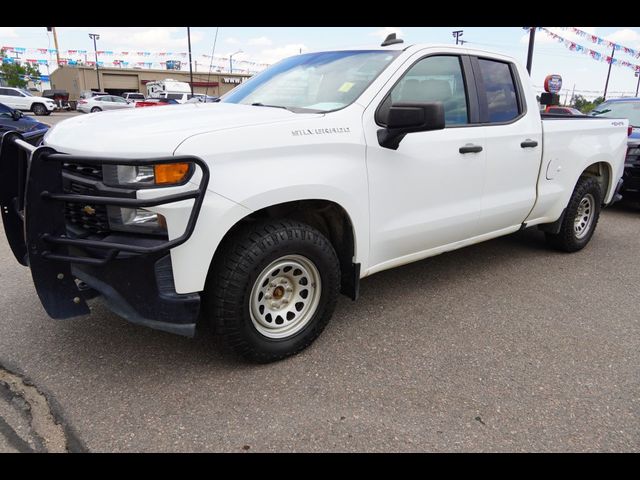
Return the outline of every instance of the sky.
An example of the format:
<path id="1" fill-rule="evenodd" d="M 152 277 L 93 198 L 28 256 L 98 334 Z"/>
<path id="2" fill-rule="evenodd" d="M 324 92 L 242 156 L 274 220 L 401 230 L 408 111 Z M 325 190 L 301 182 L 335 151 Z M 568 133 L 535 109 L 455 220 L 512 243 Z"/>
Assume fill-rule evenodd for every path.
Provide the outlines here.
<path id="1" fill-rule="evenodd" d="M 462 38 L 468 46 L 510 55 L 525 64 L 527 55 L 528 33 L 521 27 L 452 27 L 231 27 L 191 27 L 192 51 L 200 72 L 209 70 L 208 60 L 200 55 L 211 55 L 217 28 L 214 56 L 227 58 L 234 53 L 234 70 L 243 66 L 242 61 L 271 64 L 288 56 L 316 50 L 369 46 L 375 47 L 391 32 L 396 32 L 407 44 L 420 43 L 436 43 L 455 44 L 452 31 L 464 30 Z M 581 94 L 590 99 L 603 94 L 609 64 L 593 60 L 590 56 L 573 52 L 541 31 L 537 31 L 532 70 L 532 81 L 537 91 L 541 91 L 545 76 L 549 74 L 560 74 L 564 80 L 561 95 Z M 87 33 L 100 34 L 97 50 L 114 51 L 162 51 L 187 52 L 187 36 L 185 27 L 56 27 L 60 50 L 87 50 L 93 53 L 93 44 Z M 0 46 L 32 48 L 55 48 L 52 37 L 45 27 L 0 27 Z M 640 27 L 576 27 L 632 49 L 640 49 Z M 612 65 L 607 97 L 622 96 L 634 96 L 638 82 L 632 69 Z M 609 48 L 596 44 L 560 28 L 547 27 L 556 33 L 578 44 L 606 55 L 611 55 Z M 615 57 L 639 65 L 640 59 L 620 52 Z M 227 71 L 227 61 L 223 61 L 224 66 Z"/>

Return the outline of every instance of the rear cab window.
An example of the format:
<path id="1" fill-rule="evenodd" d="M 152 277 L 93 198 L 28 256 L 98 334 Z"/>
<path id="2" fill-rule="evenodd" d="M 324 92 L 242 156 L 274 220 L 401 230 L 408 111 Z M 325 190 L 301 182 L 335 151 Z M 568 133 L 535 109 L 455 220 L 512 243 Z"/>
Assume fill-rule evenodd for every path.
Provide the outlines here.
<path id="1" fill-rule="evenodd" d="M 524 111 L 515 74 L 515 67 L 510 63 L 492 59 L 477 58 L 478 71 L 475 72 L 483 88 L 479 88 L 479 99 L 481 103 L 481 115 L 483 123 L 509 123 L 521 116 Z"/>

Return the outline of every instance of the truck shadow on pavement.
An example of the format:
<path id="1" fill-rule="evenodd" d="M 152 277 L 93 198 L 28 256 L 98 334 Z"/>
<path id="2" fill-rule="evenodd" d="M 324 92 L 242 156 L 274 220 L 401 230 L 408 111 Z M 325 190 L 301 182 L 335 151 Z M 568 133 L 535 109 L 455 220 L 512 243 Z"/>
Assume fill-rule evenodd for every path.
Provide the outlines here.
<path id="1" fill-rule="evenodd" d="M 397 326 L 407 318 L 428 311 L 443 293 L 449 291 L 455 301 L 456 293 L 468 289 L 470 285 L 483 284 L 492 279 L 506 280 L 532 261 L 548 261 L 550 257 L 567 255 L 549 249 L 545 243 L 543 234 L 535 229 L 529 229 L 511 235 L 443 254 L 390 270 L 378 273 L 362 280 L 360 299 L 355 303 L 341 295 L 334 315 L 326 330 L 313 345 L 302 354 L 322 348 L 323 343 L 329 340 L 337 328 L 341 331 L 340 335 L 348 337 L 351 333 L 368 329 L 373 317 L 380 315 L 381 309 L 393 316 Z M 223 368 L 239 369 L 256 367 L 236 356 L 208 326 L 200 327 L 195 338 L 191 339 L 131 324 L 110 311 L 98 300 L 92 306 L 92 314 L 87 317 L 59 322 L 44 318 L 54 330 L 55 336 L 63 345 L 50 345 L 78 360 L 94 361 L 97 356 L 101 358 L 112 357 L 113 361 L 126 363 L 126 359 L 145 358 L 149 360 L 135 365 L 135 371 L 142 376 L 147 369 L 183 369 L 196 365 L 215 364 Z M 408 303 L 416 307 L 410 312 L 404 312 L 403 307 Z M 616 214 L 632 214 L 623 210 Z"/>
<path id="2" fill-rule="evenodd" d="M 448 304 L 463 301 L 470 288 L 488 296 L 487 284 L 511 282 L 527 269 L 532 262 L 567 261 L 571 258 L 586 258 L 590 249 L 606 239 L 606 232 L 603 227 L 584 251 L 571 255 L 551 250 L 545 243 L 543 233 L 534 228 L 507 236 L 467 247 L 373 275 L 362 280 L 360 299 L 355 303 L 341 295 L 334 315 L 326 330 L 311 347 L 297 356 L 315 355 L 325 347 L 336 333 L 343 339 L 348 339 L 350 335 L 377 328 L 377 322 L 382 324 L 388 316 L 393 317 L 396 327 L 400 329 L 404 323 L 420 318 L 427 322 L 437 322 L 437 315 L 442 313 Z M 236 356 L 209 327 L 200 328 L 195 338 L 191 339 L 131 324 L 114 314 L 99 302 L 92 305 L 92 315 L 82 318 L 57 322 L 44 316 L 36 321 L 46 322 L 54 338 L 50 347 L 78 361 L 94 362 L 97 356 L 106 364 L 136 362 L 131 371 L 143 376 L 145 370 L 186 369 L 201 365 L 216 365 L 221 368 L 240 369 L 255 367 Z M 623 205 L 605 211 L 603 215 L 631 217 L 640 215 L 635 206 Z M 385 338 L 372 336 L 370 340 L 385 343 Z M 296 356 L 284 361 L 295 361 Z M 133 360 L 143 358 L 144 362 Z"/>

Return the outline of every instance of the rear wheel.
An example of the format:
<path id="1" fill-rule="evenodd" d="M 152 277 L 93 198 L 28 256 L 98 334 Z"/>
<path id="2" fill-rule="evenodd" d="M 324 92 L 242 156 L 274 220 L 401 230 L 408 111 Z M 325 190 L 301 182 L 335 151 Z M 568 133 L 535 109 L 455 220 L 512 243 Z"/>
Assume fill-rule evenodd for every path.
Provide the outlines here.
<path id="1" fill-rule="evenodd" d="M 214 263 L 205 294 L 205 306 L 214 319 L 218 330 L 234 350 L 248 360 L 264 363 L 281 359 L 298 352 L 310 345 L 324 329 L 334 310 L 340 286 L 340 265 L 334 248 L 324 235 L 309 225 L 288 220 L 259 223 L 230 238 L 222 245 L 220 255 Z"/>
<path id="2" fill-rule="evenodd" d="M 546 233 L 546 238 L 549 244 L 558 249 L 568 252 L 573 252 L 584 248 L 589 242 L 594 233 L 599 217 L 602 201 L 602 193 L 597 179 L 593 177 L 580 177 L 565 212 L 564 218 L 558 234 Z"/>
<path id="3" fill-rule="evenodd" d="M 48 112 L 46 108 L 43 104 L 39 103 L 35 103 L 37 104 L 32 105 L 32 112 L 37 116 L 43 116 L 47 114 Z"/>
<path id="4" fill-rule="evenodd" d="M 94 107 L 91 109 L 91 113 L 94 113 L 102 111 L 103 110 L 99 107 Z"/>

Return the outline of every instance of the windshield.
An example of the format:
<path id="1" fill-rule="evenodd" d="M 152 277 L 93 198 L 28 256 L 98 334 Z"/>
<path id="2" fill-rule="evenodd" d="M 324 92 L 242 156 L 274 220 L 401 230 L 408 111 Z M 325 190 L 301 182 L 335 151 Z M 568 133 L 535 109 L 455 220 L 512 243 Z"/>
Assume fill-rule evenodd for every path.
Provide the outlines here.
<path id="1" fill-rule="evenodd" d="M 617 102 L 605 102 L 597 106 L 592 112 L 592 116 L 599 116 L 617 118 L 625 118 L 629 120 L 630 125 L 636 127 L 640 127 L 640 101 L 619 101 Z"/>
<path id="2" fill-rule="evenodd" d="M 144 99 L 145 97 L 141 94 L 128 94 L 128 98 L 133 99 Z"/>
<path id="3" fill-rule="evenodd" d="M 306 111 L 325 112 L 340 109 L 354 102 L 361 94 L 392 60 L 399 55 L 400 51 L 362 50 L 364 51 L 344 51 L 303 54 L 285 59 L 238 86 L 222 98 L 221 102 L 251 105 L 282 107 L 295 111 Z"/>

